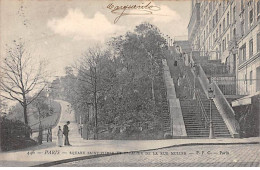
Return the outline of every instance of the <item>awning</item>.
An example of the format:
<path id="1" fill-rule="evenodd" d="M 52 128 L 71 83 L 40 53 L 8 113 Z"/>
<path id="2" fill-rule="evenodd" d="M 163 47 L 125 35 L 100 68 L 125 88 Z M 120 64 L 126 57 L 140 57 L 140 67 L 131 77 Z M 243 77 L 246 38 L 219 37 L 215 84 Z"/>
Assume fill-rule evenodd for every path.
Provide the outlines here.
<path id="1" fill-rule="evenodd" d="M 233 101 L 232 102 L 232 107 L 240 106 L 244 105 L 248 105 L 251 104 L 252 100 L 251 102 L 251 97 L 247 98 L 243 98 Z"/>
<path id="2" fill-rule="evenodd" d="M 245 105 L 249 105 L 252 104 L 252 97 L 260 94 L 260 91 L 256 92 L 255 94 L 249 95 L 233 101 L 231 103 L 233 108 L 234 107 Z"/>

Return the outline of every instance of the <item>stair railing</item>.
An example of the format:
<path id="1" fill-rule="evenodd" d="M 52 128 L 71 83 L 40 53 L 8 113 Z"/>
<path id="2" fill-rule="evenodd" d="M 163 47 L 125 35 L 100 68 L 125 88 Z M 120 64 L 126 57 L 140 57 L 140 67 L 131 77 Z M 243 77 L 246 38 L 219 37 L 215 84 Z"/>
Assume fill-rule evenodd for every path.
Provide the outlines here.
<path id="1" fill-rule="evenodd" d="M 183 63 L 182 58 L 180 58 L 179 63 L 183 66 L 180 66 L 181 72 L 184 74 L 187 81 L 189 87 L 188 89 L 191 96 L 192 98 L 192 94 L 195 93 L 197 101 L 198 101 L 198 105 L 200 109 L 200 112 L 203 117 L 204 123 L 204 128 L 207 128 L 209 124 L 209 119 L 206 112 L 205 108 L 201 99 L 200 93 L 199 89 L 197 89 L 193 87 L 189 76 L 187 72 L 187 70 Z M 194 62 L 193 59 L 192 62 Z M 196 76 L 195 73 L 194 76 Z"/>
<path id="2" fill-rule="evenodd" d="M 179 64 L 181 64 L 181 66 L 179 66 L 180 69 L 183 74 L 184 74 L 187 81 L 188 86 L 188 90 L 191 97 L 192 96 L 194 88 L 195 87 L 193 87 L 188 74 L 187 73 L 186 69 L 184 69 L 184 65 L 183 62 L 184 62 L 181 57 L 180 59 L 178 59 Z"/>
<path id="3" fill-rule="evenodd" d="M 198 89 L 196 89 L 195 92 L 198 103 L 198 104 L 200 107 L 201 113 L 203 117 L 204 124 L 204 128 L 207 128 L 210 122 L 209 118 L 206 111 L 200 96 L 200 90 Z"/>
<path id="4" fill-rule="evenodd" d="M 215 97 L 213 100 L 216 106 L 224 121 L 228 128 L 231 135 L 235 138 L 239 137 L 239 132 L 240 130 L 238 122 L 235 118 L 235 113 L 233 109 L 230 105 L 226 99 L 224 95 L 215 82 L 212 83 L 215 93 Z M 203 69 L 199 63 L 198 66 L 198 76 L 201 84 L 204 91 L 208 98 L 208 89 L 210 85 L 209 79 L 207 77 Z"/>

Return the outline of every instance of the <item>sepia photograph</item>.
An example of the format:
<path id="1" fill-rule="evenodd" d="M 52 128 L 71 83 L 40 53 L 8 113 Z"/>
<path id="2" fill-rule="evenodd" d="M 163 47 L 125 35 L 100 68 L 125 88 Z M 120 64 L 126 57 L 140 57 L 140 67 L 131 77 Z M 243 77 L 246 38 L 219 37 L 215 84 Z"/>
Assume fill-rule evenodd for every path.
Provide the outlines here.
<path id="1" fill-rule="evenodd" d="M 260 167 L 260 134 L 259 130 L 260 108 L 260 0 L 88 0 L 0 0 L 0 167 Z"/>

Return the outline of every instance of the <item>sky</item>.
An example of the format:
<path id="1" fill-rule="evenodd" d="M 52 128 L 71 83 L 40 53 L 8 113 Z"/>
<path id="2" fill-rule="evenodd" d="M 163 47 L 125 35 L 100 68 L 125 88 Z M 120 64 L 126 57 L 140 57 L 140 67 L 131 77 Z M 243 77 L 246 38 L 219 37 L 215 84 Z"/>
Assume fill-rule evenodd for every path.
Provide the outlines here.
<path id="1" fill-rule="evenodd" d="M 191 1 L 152 1 L 151 5 L 159 7 L 157 11 L 153 11 L 153 15 L 130 15 L 122 16 L 115 24 L 114 21 L 119 14 L 112 13 L 108 6 L 111 2 L 114 6 L 131 5 L 146 5 L 151 1 L 112 1 L 102 0 L 98 1 L 90 0 L 6 0 L 0 0 L 0 25 L 1 59 L 5 56 L 6 45 L 11 46 L 14 40 L 22 39 L 26 45 L 26 49 L 32 54 L 35 59 L 43 59 L 49 62 L 45 69 L 50 71 L 52 76 L 60 76 L 64 74 L 64 67 L 72 64 L 90 47 L 97 45 L 102 45 L 113 36 L 122 35 L 128 31 L 133 30 L 135 26 L 145 21 L 149 22 L 157 26 L 163 34 L 168 35 L 177 39 L 182 39 L 187 38 L 188 33 L 187 28 L 190 16 Z M 144 11 L 133 11 L 132 9 L 131 14 L 138 13 Z"/>

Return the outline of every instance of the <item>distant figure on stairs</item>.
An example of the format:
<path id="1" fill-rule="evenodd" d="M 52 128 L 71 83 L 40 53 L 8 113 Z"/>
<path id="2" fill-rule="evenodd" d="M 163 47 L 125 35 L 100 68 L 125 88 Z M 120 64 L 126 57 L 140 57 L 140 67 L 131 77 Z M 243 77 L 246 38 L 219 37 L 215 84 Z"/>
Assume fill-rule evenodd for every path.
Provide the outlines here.
<path id="1" fill-rule="evenodd" d="M 59 147 L 62 147 L 63 143 L 63 133 L 60 126 L 59 125 L 59 129 L 57 134 L 58 138 L 58 142 L 57 143 Z"/>
<path id="2" fill-rule="evenodd" d="M 174 61 L 174 66 L 177 66 L 177 60 Z"/>
<path id="3" fill-rule="evenodd" d="M 177 83 L 179 87 L 180 86 L 182 85 L 182 77 L 180 73 L 177 79 Z"/>

